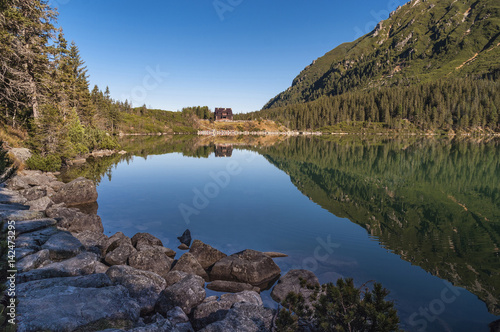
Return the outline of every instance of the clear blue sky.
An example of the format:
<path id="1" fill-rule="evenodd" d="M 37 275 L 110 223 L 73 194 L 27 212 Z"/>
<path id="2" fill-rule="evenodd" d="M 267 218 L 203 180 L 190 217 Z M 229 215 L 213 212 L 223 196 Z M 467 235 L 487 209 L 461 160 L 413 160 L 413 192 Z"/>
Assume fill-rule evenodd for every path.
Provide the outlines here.
<path id="1" fill-rule="evenodd" d="M 389 12 L 405 2 L 404 0 L 370 0 L 348 1 L 308 0 L 167 0 L 149 1 L 113 0 L 54 0 L 50 3 L 59 9 L 58 25 L 63 28 L 66 39 L 75 41 L 87 66 L 90 77 L 91 89 L 96 83 L 103 91 L 108 85 L 113 99 L 132 100 L 135 107 L 145 104 L 149 107 L 170 110 L 180 110 L 183 106 L 207 105 L 211 108 L 220 107 L 232 107 L 235 112 L 246 112 L 260 109 L 269 99 L 289 87 L 294 77 L 307 65 L 341 43 L 351 41 L 372 30 L 379 20 L 387 18 Z"/>

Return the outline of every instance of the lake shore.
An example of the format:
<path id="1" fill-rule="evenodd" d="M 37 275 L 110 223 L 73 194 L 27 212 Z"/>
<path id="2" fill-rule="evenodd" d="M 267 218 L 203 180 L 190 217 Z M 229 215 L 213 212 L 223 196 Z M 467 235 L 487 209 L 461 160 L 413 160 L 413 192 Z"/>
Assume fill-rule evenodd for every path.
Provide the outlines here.
<path id="1" fill-rule="evenodd" d="M 198 240 L 182 238 L 187 251 L 176 260 L 174 251 L 163 246 L 159 239 L 149 233 L 138 233 L 130 238 L 119 232 L 110 237 L 105 235 L 100 217 L 81 208 L 82 204 L 93 205 L 97 199 L 97 191 L 92 181 L 80 178 L 66 184 L 58 181 L 54 174 L 37 171 L 21 171 L 0 185 L 0 213 L 3 223 L 3 230 L 10 236 L 15 235 L 15 258 L 16 264 L 15 281 L 10 282 L 18 301 L 10 312 L 17 323 L 17 331 L 49 330 L 60 331 L 197 331 L 230 331 L 232 326 L 240 326 L 247 331 L 271 331 L 276 317 L 276 310 L 264 307 L 259 292 L 275 284 L 281 272 L 272 257 L 283 257 L 281 253 L 265 253 L 247 250 L 229 256 Z M 317 279 L 312 273 L 304 270 L 295 273 L 287 283 L 275 286 L 272 297 L 280 302 L 292 287 L 299 292 L 303 290 L 299 279 L 306 276 L 319 286 Z M 207 297 L 205 287 L 225 294 Z"/>

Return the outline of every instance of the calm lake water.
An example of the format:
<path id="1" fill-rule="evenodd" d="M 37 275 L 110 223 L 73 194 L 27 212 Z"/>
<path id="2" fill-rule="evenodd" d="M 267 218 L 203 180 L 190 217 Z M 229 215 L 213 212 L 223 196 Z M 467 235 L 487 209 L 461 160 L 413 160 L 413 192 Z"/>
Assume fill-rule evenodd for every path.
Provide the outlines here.
<path id="1" fill-rule="evenodd" d="M 82 175 L 95 179 L 98 184 L 98 212 L 108 236 L 120 231 L 131 237 L 138 232 L 148 232 L 160 238 L 167 247 L 177 250 L 179 236 L 189 227 L 193 236 L 228 254 L 248 249 L 285 252 L 290 257 L 274 259 L 284 273 L 291 269 L 302 268 L 312 270 L 322 282 L 334 282 L 341 277 L 352 277 L 358 286 L 370 280 L 378 281 L 391 292 L 389 298 L 395 301 L 404 329 L 412 331 L 488 331 L 488 324 L 500 318 L 500 261 L 498 248 L 500 241 L 500 142 L 454 141 L 442 139 L 361 139 L 357 137 L 293 138 L 272 142 L 255 138 L 250 141 L 219 139 L 215 140 L 185 136 L 167 137 L 130 138 L 121 143 L 130 155 L 109 157 L 64 174 L 67 179 Z M 266 305 L 275 306 L 267 291 L 262 293 Z"/>

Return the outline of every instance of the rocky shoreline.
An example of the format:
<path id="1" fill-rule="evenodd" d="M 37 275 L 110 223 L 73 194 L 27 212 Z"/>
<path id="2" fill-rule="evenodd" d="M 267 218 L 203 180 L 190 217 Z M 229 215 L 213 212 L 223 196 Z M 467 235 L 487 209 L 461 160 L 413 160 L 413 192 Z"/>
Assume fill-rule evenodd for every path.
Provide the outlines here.
<path id="1" fill-rule="evenodd" d="M 280 253 L 262 253 L 251 249 L 228 255 L 198 240 L 185 244 L 189 250 L 176 259 L 176 252 L 163 246 L 162 241 L 149 233 L 137 233 L 131 239 L 120 232 L 109 237 L 104 234 L 101 219 L 96 213 L 83 213 L 82 205 L 97 202 L 97 191 L 92 181 L 80 178 L 66 184 L 57 180 L 55 174 L 36 171 L 21 171 L 0 185 L 0 214 L 5 231 L 9 221 L 15 221 L 16 284 L 17 304 L 16 313 L 17 331 L 131 331 L 138 332 L 173 331 L 275 331 L 276 310 L 264 307 L 259 293 L 280 279 L 270 295 L 280 303 L 290 291 L 307 294 L 311 290 L 301 286 L 301 281 L 307 279 L 309 284 L 319 284 L 318 279 L 309 271 L 293 270 L 280 278 L 281 272 L 272 257 L 279 257 Z M 207 296 L 205 288 L 226 293 L 220 296 Z"/>

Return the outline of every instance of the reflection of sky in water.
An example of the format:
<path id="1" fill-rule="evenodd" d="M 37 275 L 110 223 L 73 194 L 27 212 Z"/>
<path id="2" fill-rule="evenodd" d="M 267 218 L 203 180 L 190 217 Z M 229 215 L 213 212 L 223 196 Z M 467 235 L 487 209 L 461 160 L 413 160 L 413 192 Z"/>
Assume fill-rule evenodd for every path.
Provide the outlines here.
<path id="1" fill-rule="evenodd" d="M 346 219 L 338 218 L 322 208 L 298 191 L 285 173 L 274 167 L 263 157 L 253 152 L 235 149 L 231 158 L 191 158 L 178 153 L 144 158 L 136 157 L 129 164 L 122 162 L 112 171 L 112 181 L 104 177 L 99 186 L 99 211 L 107 236 L 120 230 L 130 237 L 139 232 L 148 232 L 160 238 L 166 246 L 178 251 L 177 258 L 183 253 L 176 248 L 179 243 L 176 238 L 188 227 L 194 239 L 199 239 L 228 254 L 249 248 L 262 251 L 276 251 L 286 253 L 290 257 L 274 259 L 284 273 L 292 268 L 305 268 L 314 271 L 322 282 L 334 281 L 339 277 L 353 277 L 357 285 L 373 279 L 380 282 L 391 291 L 390 299 L 395 299 L 402 321 L 406 320 L 414 312 L 436 300 L 447 286 L 442 280 L 407 262 L 385 249 L 362 228 Z M 447 325 L 454 331 L 471 331 L 485 328 L 495 317 L 487 312 L 485 304 L 469 292 L 456 288 L 461 294 L 451 303 L 447 304 L 445 309 L 427 330 L 445 330 Z M 228 171 L 227 166 L 239 168 L 239 174 L 230 176 L 229 184 L 219 190 L 215 198 L 209 199 L 207 206 L 189 218 L 190 224 L 186 223 L 179 209 L 180 204 L 193 207 L 194 190 L 204 191 L 206 186 L 213 190 L 215 181 L 210 174 Z M 267 305 L 275 305 L 269 297 L 269 292 L 263 292 L 263 299 Z"/>

